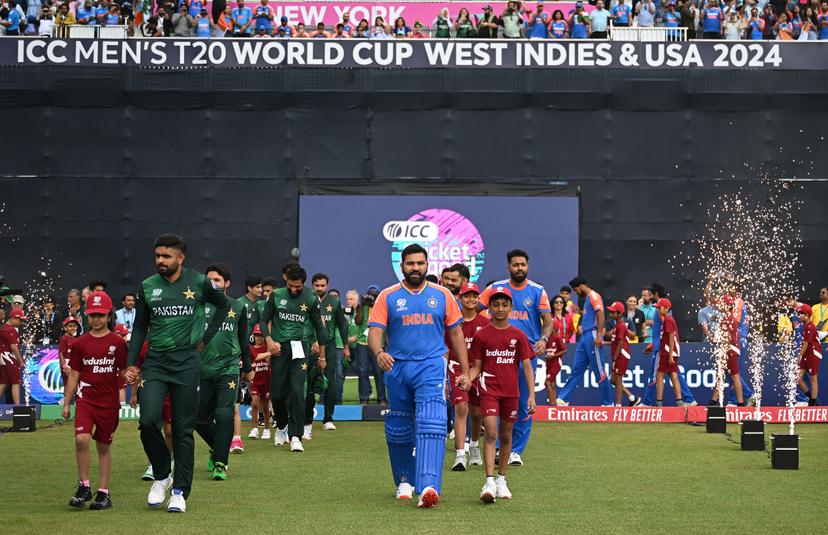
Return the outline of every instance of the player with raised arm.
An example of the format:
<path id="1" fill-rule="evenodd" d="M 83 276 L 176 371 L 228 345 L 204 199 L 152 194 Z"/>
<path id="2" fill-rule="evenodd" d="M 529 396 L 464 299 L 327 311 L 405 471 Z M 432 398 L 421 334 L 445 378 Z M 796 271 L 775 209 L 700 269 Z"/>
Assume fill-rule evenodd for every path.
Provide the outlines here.
<path id="1" fill-rule="evenodd" d="M 411 499 L 413 489 L 419 493 L 418 507 L 427 508 L 436 506 L 440 498 L 447 420 L 445 393 L 446 367 L 444 356 L 447 351 L 444 334 L 449 330 L 451 346 L 458 358 L 460 369 L 456 384 L 465 390 L 469 388 L 467 351 L 461 326 L 462 316 L 451 291 L 424 280 L 428 269 L 427 251 L 419 244 L 410 244 L 401 253 L 402 282 L 385 289 L 378 296 L 369 318 L 368 346 L 385 373 L 390 407 L 384 423 L 393 479 L 399 499 Z M 384 349 L 382 343 L 384 331 L 388 340 L 388 347 Z"/>

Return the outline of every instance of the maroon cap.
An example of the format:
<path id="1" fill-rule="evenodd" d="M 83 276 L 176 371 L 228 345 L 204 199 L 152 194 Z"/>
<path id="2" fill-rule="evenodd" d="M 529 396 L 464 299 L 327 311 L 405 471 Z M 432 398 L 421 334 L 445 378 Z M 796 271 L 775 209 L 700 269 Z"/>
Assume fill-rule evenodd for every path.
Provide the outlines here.
<path id="1" fill-rule="evenodd" d="M 489 297 L 490 301 L 498 295 L 503 295 L 508 297 L 511 302 L 512 298 L 512 294 L 509 288 L 501 286 L 497 286 L 499 287 L 494 287 Z"/>
<path id="2" fill-rule="evenodd" d="M 660 298 L 656 304 L 656 307 L 659 308 L 664 307 L 668 308 L 668 310 L 672 308 L 672 305 L 670 300 L 666 298 Z"/>
<path id="3" fill-rule="evenodd" d="M 125 324 L 116 324 L 114 331 L 117 334 L 121 336 L 125 336 L 129 334 L 129 331 Z"/>
<path id="4" fill-rule="evenodd" d="M 23 321 L 28 321 L 28 319 L 25 315 L 24 311 L 22 309 L 17 308 L 13 309 L 9 312 L 9 319 L 13 319 L 15 318 L 19 319 Z"/>
<path id="5" fill-rule="evenodd" d="M 255 335 L 261 335 L 261 329 L 259 323 L 256 323 L 253 329 L 252 334 Z"/>
<path id="6" fill-rule="evenodd" d="M 625 306 L 620 301 L 616 301 L 607 307 L 607 311 L 615 312 L 623 314 L 625 310 Z"/>
<path id="7" fill-rule="evenodd" d="M 803 303 L 801 303 L 797 305 L 796 310 L 797 312 L 802 313 L 808 316 L 812 316 L 812 309 L 810 305 Z"/>
<path id="8" fill-rule="evenodd" d="M 106 292 L 100 291 L 94 291 L 88 296 L 86 306 L 86 315 L 95 314 L 107 314 L 113 309 L 112 301 Z"/>
<path id="9" fill-rule="evenodd" d="M 69 316 L 63 320 L 63 325 L 68 325 L 68 324 L 73 322 L 78 324 L 79 326 L 81 321 L 77 318 L 73 316 Z"/>
<path id="10" fill-rule="evenodd" d="M 478 285 L 476 283 L 468 282 L 460 289 L 459 296 L 465 295 L 467 293 L 474 292 L 479 294 L 480 292 Z"/>

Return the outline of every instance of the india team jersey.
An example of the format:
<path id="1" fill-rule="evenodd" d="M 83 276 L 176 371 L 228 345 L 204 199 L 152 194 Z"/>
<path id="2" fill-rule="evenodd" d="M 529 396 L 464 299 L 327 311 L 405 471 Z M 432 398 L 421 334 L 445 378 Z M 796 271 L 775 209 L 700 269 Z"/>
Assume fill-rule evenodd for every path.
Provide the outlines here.
<path id="1" fill-rule="evenodd" d="M 19 345 L 19 334 L 17 330 L 9 324 L 7 323 L 0 325 L 0 365 L 14 365 L 17 363 L 16 359 L 11 351 L 11 345 Z"/>
<path id="2" fill-rule="evenodd" d="M 482 360 L 482 366 L 479 378 L 480 394 L 500 398 L 515 398 L 519 397 L 518 377 L 522 361 L 534 358 L 534 351 L 526 335 L 519 329 L 511 325 L 505 329 L 499 329 L 490 324 L 478 332 L 472 340 L 470 351 L 470 360 Z"/>
<path id="3" fill-rule="evenodd" d="M 488 307 L 489 299 L 495 287 L 508 287 L 512 293 L 513 309 L 509 317 L 509 322 L 524 333 L 532 344 L 541 338 L 542 332 L 542 326 L 541 313 L 551 313 L 551 308 L 547 294 L 541 285 L 527 279 L 521 287 L 515 287 L 509 278 L 494 283 L 485 289 L 480 296 L 480 304 L 484 307 Z"/>
<path id="4" fill-rule="evenodd" d="M 659 355 L 662 357 L 669 358 L 670 333 L 675 333 L 676 337 L 676 344 L 673 356 L 676 357 L 680 356 L 679 335 L 675 319 L 670 315 L 668 315 L 663 319 L 660 334 L 660 344 Z"/>
<path id="5" fill-rule="evenodd" d="M 397 284 L 383 290 L 379 295 L 369 317 L 369 327 L 378 327 L 385 330 L 388 341 L 387 352 L 397 360 L 423 360 L 436 357 L 443 357 L 447 351 L 445 336 L 446 331 L 458 325 L 462 320 L 462 316 L 457 306 L 453 295 L 447 289 L 429 282 L 422 289 L 415 293 L 408 289 L 403 283 Z"/>
<path id="6" fill-rule="evenodd" d="M 489 319 L 481 314 L 477 314 L 474 319 L 467 321 L 464 319 L 461 326 L 467 350 L 470 349 L 473 338 L 477 332 L 481 330 L 490 323 Z M 445 342 L 449 350 L 449 367 L 450 371 L 459 373 L 459 367 L 456 366 L 459 361 L 450 342 L 448 333 L 446 333 Z"/>
<path id="7" fill-rule="evenodd" d="M 585 333 L 596 328 L 596 313 L 601 310 L 603 310 L 603 305 L 601 296 L 593 290 L 586 296 L 583 313 L 581 319 L 582 332 Z"/>
<path id="8" fill-rule="evenodd" d="M 622 344 L 619 358 L 623 358 L 630 359 L 630 346 L 628 336 L 629 329 L 624 321 L 618 321 L 612 333 L 611 344 L 611 355 L 615 355 L 619 343 Z"/>
<path id="9" fill-rule="evenodd" d="M 104 337 L 94 337 L 89 333 L 85 334 L 73 342 L 69 365 L 74 370 L 80 372 L 80 377 L 77 393 L 77 400 L 102 408 L 119 408 L 119 372 L 126 367 L 126 359 L 127 349 L 126 342 L 117 334 L 110 332 Z"/>

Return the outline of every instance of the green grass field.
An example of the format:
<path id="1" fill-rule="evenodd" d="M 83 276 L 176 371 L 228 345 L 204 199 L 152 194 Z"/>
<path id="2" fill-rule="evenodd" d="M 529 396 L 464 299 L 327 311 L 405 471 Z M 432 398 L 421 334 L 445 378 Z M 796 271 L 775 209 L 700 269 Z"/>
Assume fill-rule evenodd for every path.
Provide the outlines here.
<path id="1" fill-rule="evenodd" d="M 228 481 L 211 482 L 205 469 L 206 449 L 197 436 L 196 476 L 186 515 L 175 515 L 147 508 L 145 501 L 149 483 L 139 481 L 145 466 L 135 421 L 124 421 L 115 436 L 112 493 L 115 508 L 107 511 L 74 510 L 66 505 L 76 483 L 71 425 L 0 435 L 5 487 L 0 516 L 7 533 L 66 533 L 98 524 L 119 533 L 272 533 L 444 533 L 454 530 L 484 529 L 488 532 L 580 532 L 643 533 L 737 532 L 782 533 L 798 529 L 819 533 L 828 523 L 824 502 L 828 499 L 828 425 L 801 425 L 801 470 L 795 471 L 772 470 L 766 452 L 745 452 L 721 435 L 706 435 L 704 428 L 678 424 L 536 424 L 524 467 L 510 467 L 508 478 L 515 499 L 485 506 L 478 499 L 484 473 L 478 466 L 465 473 L 444 472 L 443 500 L 436 510 L 416 510 L 416 503 L 394 501 L 381 422 L 342 422 L 336 432 L 325 432 L 315 425 L 314 438 L 303 455 L 273 446 L 272 442 L 246 440 L 246 453 L 231 456 Z M 770 426 L 768 432 L 784 432 L 784 426 Z M 448 451 L 446 470 L 454 454 Z M 96 483 L 93 461 L 93 491 Z"/>

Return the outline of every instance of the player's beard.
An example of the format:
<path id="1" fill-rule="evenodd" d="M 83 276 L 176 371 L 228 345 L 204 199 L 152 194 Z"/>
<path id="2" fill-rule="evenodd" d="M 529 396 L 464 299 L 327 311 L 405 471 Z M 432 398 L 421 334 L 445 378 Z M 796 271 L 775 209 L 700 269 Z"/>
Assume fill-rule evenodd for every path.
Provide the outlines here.
<path id="1" fill-rule="evenodd" d="M 404 279 L 406 283 L 410 286 L 414 287 L 418 287 L 422 283 L 423 279 L 423 274 L 418 271 L 414 270 L 404 274 Z"/>
<path id="2" fill-rule="evenodd" d="M 179 264 L 174 264 L 168 267 L 164 264 L 157 264 L 157 270 L 159 275 L 166 276 L 170 276 L 174 274 L 178 271 Z"/>
<path id="3" fill-rule="evenodd" d="M 512 281 L 518 284 L 522 283 L 526 280 L 527 276 L 527 272 L 520 272 L 518 273 L 510 273 L 510 277 Z"/>

